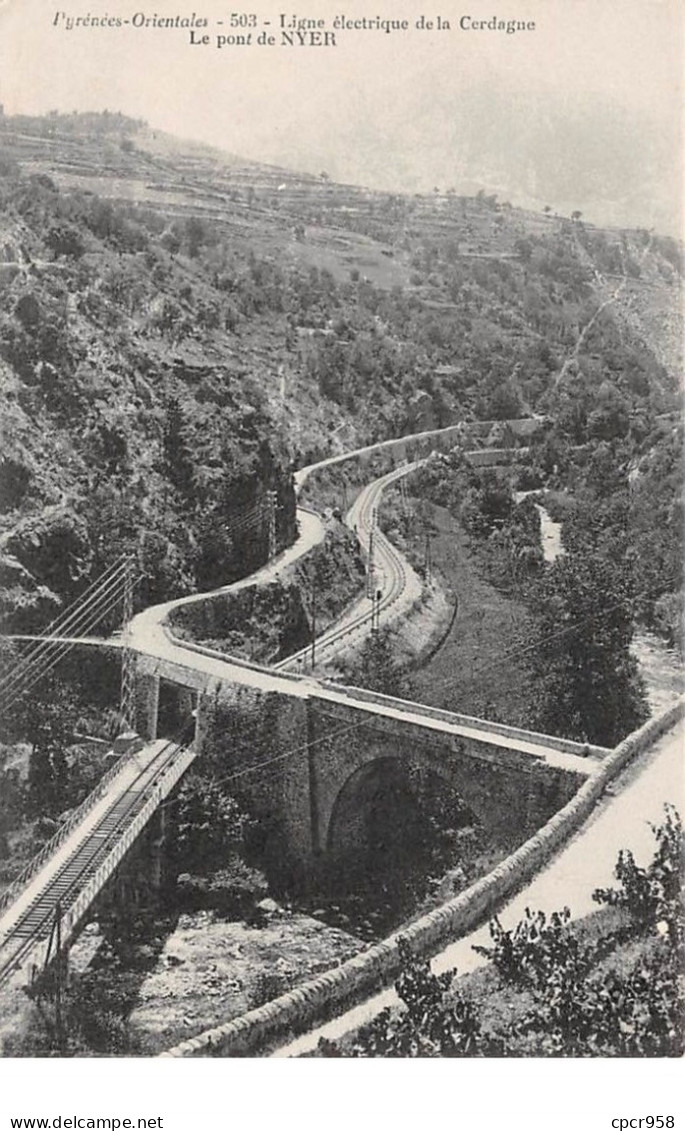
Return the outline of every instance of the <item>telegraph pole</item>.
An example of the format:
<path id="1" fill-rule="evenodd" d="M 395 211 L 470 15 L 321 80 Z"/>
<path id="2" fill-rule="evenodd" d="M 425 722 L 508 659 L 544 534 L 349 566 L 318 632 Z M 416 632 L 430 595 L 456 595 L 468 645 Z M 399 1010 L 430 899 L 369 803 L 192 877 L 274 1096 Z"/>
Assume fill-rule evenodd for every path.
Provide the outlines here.
<path id="1" fill-rule="evenodd" d="M 372 525 L 369 536 L 369 547 L 367 573 L 367 596 L 373 600 L 374 590 L 374 575 L 375 571 L 374 562 L 374 530 Z"/>
<path id="2" fill-rule="evenodd" d="M 372 631 L 378 631 L 380 627 L 380 604 L 382 596 L 382 591 L 379 587 L 375 592 L 375 596 L 371 599 L 373 600 L 372 613 Z"/>
<path id="3" fill-rule="evenodd" d="M 120 710 L 120 723 L 123 733 L 135 733 L 135 662 L 133 653 L 130 647 L 129 628 L 133 613 L 134 561 L 128 561 L 124 577 L 122 628 L 123 647 L 122 654 Z"/>
<path id="4" fill-rule="evenodd" d="M 314 571 L 312 575 L 311 613 L 311 659 L 312 671 L 314 670 L 316 657 L 316 572 Z"/>
<path id="5" fill-rule="evenodd" d="M 277 496 L 275 490 L 269 490 L 266 497 L 267 515 L 268 558 L 269 561 L 276 556 L 277 551 L 276 528 L 276 504 Z"/>
<path id="6" fill-rule="evenodd" d="M 55 908 L 56 948 L 56 957 L 55 962 L 56 976 L 55 999 L 55 1024 L 58 1046 L 62 1050 L 63 1044 L 62 990 L 63 971 L 62 966 L 62 915 L 61 904 L 58 902 Z"/>
<path id="7" fill-rule="evenodd" d="M 431 543 L 431 537 L 429 531 L 426 529 L 425 536 L 425 575 L 426 581 L 430 584 L 431 580 L 432 566 Z"/>

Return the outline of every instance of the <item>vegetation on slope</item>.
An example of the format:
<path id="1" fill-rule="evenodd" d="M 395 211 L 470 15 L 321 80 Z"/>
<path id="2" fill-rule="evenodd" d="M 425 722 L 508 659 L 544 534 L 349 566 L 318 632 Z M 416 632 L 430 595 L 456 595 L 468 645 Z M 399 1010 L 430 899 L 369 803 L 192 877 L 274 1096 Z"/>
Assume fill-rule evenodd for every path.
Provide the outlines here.
<path id="1" fill-rule="evenodd" d="M 645 321 L 614 313 L 602 289 L 611 276 L 674 304 L 680 266 L 677 245 L 638 233 L 603 233 L 580 222 L 528 216 L 491 198 L 393 198 L 247 166 L 198 147 L 172 145 L 136 122 L 112 114 L 2 120 L 0 200 L 2 215 L 0 358 L 4 377 L 2 495 L 5 518 L 6 616 L 11 627 L 37 627 L 122 549 L 138 549 L 143 564 L 140 604 L 231 579 L 264 558 L 265 531 L 259 508 L 268 488 L 278 491 L 279 538 L 292 538 L 294 513 L 289 467 L 343 446 L 462 418 L 504 418 L 547 411 L 598 437 L 640 421 L 645 435 L 656 412 L 674 407 L 675 379 L 638 331 Z M 117 201 L 135 183 L 140 203 Z M 22 174 L 25 159 L 46 172 Z"/>
<path id="2" fill-rule="evenodd" d="M 681 1056 L 683 1052 L 683 902 L 682 898 L 683 836 L 679 815 L 668 806 L 662 824 L 654 828 L 658 850 L 647 868 L 638 867 L 629 851 L 620 852 L 615 872 L 620 888 L 595 891 L 595 900 L 621 910 L 619 914 L 603 912 L 586 922 L 571 924 L 568 908 L 548 916 L 529 911 L 513 930 L 505 931 L 496 918 L 490 925 L 492 946 L 479 949 L 492 963 L 487 969 L 453 983 L 453 974 L 432 975 L 429 963 L 414 956 L 405 944 L 403 970 L 395 986 L 404 1008 L 383 1011 L 372 1024 L 340 1049 L 325 1040 L 319 1043 L 319 1056 L 408 1057 L 511 1056 Z"/>
<path id="3" fill-rule="evenodd" d="M 424 502 L 412 500 L 408 511 L 382 521 L 410 529 L 415 554 L 426 554 L 422 544 L 438 532 L 425 508 L 426 500 L 447 508 L 468 540 L 465 563 L 455 585 L 457 599 L 463 586 L 467 604 L 470 590 L 468 560 L 476 556 L 481 574 L 514 606 L 526 611 L 505 653 L 492 659 L 496 675 L 506 664 L 505 687 L 517 676 L 522 694 L 508 721 L 604 745 L 613 745 L 647 717 L 644 692 L 630 648 L 635 627 L 642 625 L 661 634 L 671 646 L 682 649 L 682 500 L 679 474 L 683 431 L 674 421 L 656 422 L 645 437 L 639 419 L 611 439 L 584 436 L 584 443 L 573 443 L 564 421 L 556 420 L 519 452 L 514 466 L 506 469 L 473 469 L 459 447 L 447 455 L 435 455 L 410 480 L 410 490 Z M 541 496 L 562 526 L 562 553 L 553 563 L 544 562 L 540 546 L 540 524 L 533 500 L 517 492 L 545 488 Z M 454 630 L 455 641 L 465 634 L 464 647 L 469 649 L 469 623 L 456 619 Z M 463 670 L 454 678 L 455 688 L 463 686 Z M 433 696 L 436 685 L 431 679 L 426 692 Z M 488 672 L 488 662 L 481 662 L 478 671 Z"/>
<path id="4" fill-rule="evenodd" d="M 332 518 L 327 525 L 324 540 L 296 563 L 282 571 L 278 579 L 264 585 L 251 585 L 232 593 L 211 596 L 200 602 L 185 604 L 172 612 L 170 622 L 176 635 L 193 640 L 229 654 L 268 664 L 286 657 L 309 644 L 314 628 L 317 635 L 325 630 L 363 590 L 364 568 L 354 536 L 339 522 Z"/>

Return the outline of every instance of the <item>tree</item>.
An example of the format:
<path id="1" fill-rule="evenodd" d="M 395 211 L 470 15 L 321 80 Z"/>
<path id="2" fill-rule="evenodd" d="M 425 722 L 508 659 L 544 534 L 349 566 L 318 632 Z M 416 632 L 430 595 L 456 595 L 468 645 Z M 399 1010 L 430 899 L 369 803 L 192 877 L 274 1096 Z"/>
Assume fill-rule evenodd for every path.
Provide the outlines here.
<path id="1" fill-rule="evenodd" d="M 188 500 L 192 494 L 194 466 L 189 445 L 186 438 L 185 421 L 179 402 L 175 397 L 168 401 L 163 437 L 164 471 L 167 477 L 183 497 Z"/>
<path id="2" fill-rule="evenodd" d="M 404 1006 L 402 1012 L 385 1009 L 353 1045 L 352 1057 L 380 1056 L 385 1057 L 450 1057 L 496 1055 L 501 1049 L 482 1034 L 476 1011 L 472 1003 L 450 987 L 453 977 L 452 972 L 436 976 L 431 972 L 429 962 L 414 955 L 405 940 L 401 939 L 397 943 L 403 968 L 394 986 Z M 319 1052 L 325 1056 L 337 1055 L 332 1045 L 322 1041 Z"/>
<path id="3" fill-rule="evenodd" d="M 569 738 L 612 746 L 643 722 L 648 714 L 644 690 L 635 659 L 631 656 L 632 620 L 631 593 L 622 564 L 586 550 L 558 558 L 545 575 L 536 591 L 536 620 L 525 656 L 538 690 L 538 724 L 543 730 Z"/>
<path id="4" fill-rule="evenodd" d="M 678 951 L 685 943 L 685 930 L 682 879 L 685 862 L 685 843 L 681 818 L 675 807 L 667 803 L 664 807 L 663 823 L 651 827 L 657 843 L 656 853 L 647 867 L 638 866 L 631 850 L 621 850 L 613 873 L 621 885 L 621 889 L 596 889 L 592 896 L 596 902 L 626 909 L 633 921 L 641 930 L 667 936 L 673 947 Z"/>
<path id="5" fill-rule="evenodd" d="M 187 243 L 188 253 L 191 258 L 196 258 L 202 247 L 206 242 L 208 237 L 208 232 L 205 223 L 197 217 L 191 216 L 185 221 L 185 236 Z"/>
<path id="6" fill-rule="evenodd" d="M 179 867 L 189 870 L 209 871 L 226 866 L 231 855 L 236 853 L 242 846 L 248 819 L 237 803 L 214 778 L 204 773 L 196 772 L 184 779 L 178 794 L 175 811 L 176 825 L 173 850 L 173 856 Z"/>
<path id="7" fill-rule="evenodd" d="M 534 246 L 532 240 L 527 237 L 520 237 L 515 242 L 514 247 L 517 254 L 523 263 L 529 263 L 532 257 Z"/>
<path id="8" fill-rule="evenodd" d="M 3 739 L 13 741 L 21 739 L 29 743 L 31 748 L 26 794 L 27 808 L 31 816 L 57 818 L 64 810 L 72 806 L 72 792 L 66 751 L 73 742 L 73 733 L 79 710 L 79 703 L 71 687 L 51 674 L 37 689 L 22 693 L 8 706 L 3 719 Z"/>
<path id="9" fill-rule="evenodd" d="M 617 388 L 608 381 L 604 381 L 597 392 L 596 406 L 590 413 L 587 421 L 588 435 L 592 438 L 608 441 L 625 436 L 628 432 L 630 425 L 630 413 L 628 404 Z"/>
<path id="10" fill-rule="evenodd" d="M 395 663 L 389 629 L 383 629 L 372 633 L 367 637 L 361 650 L 359 664 L 350 674 L 353 681 L 360 686 L 379 693 L 400 697 L 405 689 L 405 683 L 402 675 Z"/>
<path id="11" fill-rule="evenodd" d="M 19 769 L 8 765 L 9 759 L 9 753 L 1 753 L 0 758 L 0 861 L 4 860 L 10 853 L 9 833 L 22 826 L 25 818 L 26 794 L 26 788 Z"/>
<path id="12" fill-rule="evenodd" d="M 197 524 L 197 555 L 195 563 L 195 576 L 198 587 L 202 590 L 224 583 L 229 572 L 241 561 L 240 546 L 235 543 L 230 526 L 217 508 L 210 508 L 205 515 L 201 515 Z"/>

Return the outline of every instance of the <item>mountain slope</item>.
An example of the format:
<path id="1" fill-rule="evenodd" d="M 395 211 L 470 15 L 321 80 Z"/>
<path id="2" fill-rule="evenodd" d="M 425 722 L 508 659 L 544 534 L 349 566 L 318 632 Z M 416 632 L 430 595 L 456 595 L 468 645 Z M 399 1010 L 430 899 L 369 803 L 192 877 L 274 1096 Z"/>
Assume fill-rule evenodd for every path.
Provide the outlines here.
<path id="1" fill-rule="evenodd" d="M 112 114 L 0 120 L 0 361 L 3 383 L 2 519 L 8 625 L 35 627 L 124 549 L 139 552 L 145 567 L 140 603 L 229 579 L 262 560 L 267 548 L 266 492 L 277 491 L 279 539 L 292 538 L 294 518 L 290 465 L 390 435 L 465 418 L 501 419 L 541 412 L 562 421 L 575 442 L 583 442 L 598 413 L 622 433 L 636 426 L 644 438 L 657 416 L 677 406 L 681 362 L 678 335 L 682 256 L 676 242 L 643 233 L 602 231 L 575 219 L 525 213 L 489 196 L 394 197 L 240 161 Z"/>

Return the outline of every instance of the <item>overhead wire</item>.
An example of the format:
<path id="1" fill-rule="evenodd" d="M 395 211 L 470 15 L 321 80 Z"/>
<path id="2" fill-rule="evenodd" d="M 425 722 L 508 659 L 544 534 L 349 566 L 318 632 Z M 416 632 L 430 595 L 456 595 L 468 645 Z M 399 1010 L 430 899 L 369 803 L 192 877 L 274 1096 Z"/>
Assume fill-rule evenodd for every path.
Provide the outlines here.
<path id="1" fill-rule="evenodd" d="M 256 526 L 264 521 L 267 511 L 266 503 L 260 503 L 247 515 L 228 522 L 227 526 L 229 533 L 238 532 L 250 526 Z"/>
<path id="2" fill-rule="evenodd" d="M 41 653 L 49 650 L 56 643 L 62 642 L 65 636 L 74 636 L 81 632 L 83 623 L 92 617 L 92 613 L 105 605 L 110 600 L 112 592 L 116 594 L 118 599 L 122 595 L 130 571 L 127 566 L 120 575 L 115 575 L 91 593 L 87 600 L 63 622 L 57 626 L 59 631 L 42 637 L 30 651 L 25 660 L 14 669 L 0 684 L 0 691 L 4 690 L 14 681 L 23 677 L 26 672 L 34 663 L 39 662 Z"/>
<path id="3" fill-rule="evenodd" d="M 97 602 L 93 607 L 86 607 L 70 625 L 68 634 L 69 640 L 61 635 L 42 638 L 40 647 L 34 649 L 24 665 L 16 668 L 5 676 L 5 684 L 0 689 L 2 696 L 12 692 L 38 667 L 45 662 L 50 662 L 55 653 L 55 649 L 64 646 L 73 647 L 73 639 L 83 635 L 91 629 L 109 613 L 112 607 L 122 599 L 123 591 L 119 585 L 115 585 L 98 597 Z"/>
<path id="4" fill-rule="evenodd" d="M 301 752 L 308 751 L 322 743 L 336 739 L 368 725 L 368 717 L 357 722 L 338 728 L 312 740 L 308 740 L 257 763 L 252 764 L 230 774 L 210 779 L 214 785 L 227 784 L 257 772 L 275 764 L 283 762 Z M 166 808 L 179 803 L 180 798 L 176 797 L 164 802 L 161 806 Z M 237 748 L 238 754 L 248 748 L 245 744 Z M 237 733 L 247 733 L 247 728 L 238 728 Z M 249 736 L 254 741 L 254 732 Z M 265 746 L 264 739 L 260 745 Z"/>
<path id="5" fill-rule="evenodd" d="M 36 683 L 52 670 L 78 643 L 77 639 L 66 640 L 58 638 L 51 641 L 47 654 L 34 660 L 28 669 L 23 672 L 18 684 L 9 690 L 9 694 L 3 691 L 3 708 L 6 709 L 14 703 L 19 696 L 32 689 Z M 88 618 L 79 624 L 79 634 L 83 636 L 88 632 L 122 601 L 123 593 L 115 591 L 111 596 L 107 604 L 92 610 Z"/>
<path id="6" fill-rule="evenodd" d="M 64 635 L 76 636 L 82 635 L 91 630 L 97 622 L 105 617 L 122 597 L 131 565 L 126 556 L 120 558 L 107 569 L 92 585 L 49 625 L 42 637 L 18 666 L 0 676 L 0 692 L 5 700 L 4 707 L 10 706 L 18 696 L 31 687 L 54 667 L 74 645 L 63 640 Z M 264 518 L 265 503 L 261 501 L 229 528 L 232 533 L 239 533 L 262 522 Z M 115 599 L 107 601 L 113 589 L 115 593 Z"/>
<path id="7" fill-rule="evenodd" d="M 19 665 L 13 669 L 8 678 L 13 679 L 22 668 L 30 663 L 33 657 L 45 647 L 45 643 L 55 637 L 65 635 L 67 627 L 74 624 L 92 602 L 99 599 L 98 594 L 103 594 L 114 585 L 122 584 L 129 568 L 129 563 L 120 560 L 108 569 L 42 631 L 41 638 L 29 652 Z M 0 691 L 5 680 L 0 677 Z"/>
<path id="8" fill-rule="evenodd" d="M 538 638 L 529 644 L 523 645 L 516 644 L 500 653 L 498 658 L 478 667 L 469 679 L 474 679 L 484 672 L 494 667 L 500 666 L 510 658 L 536 650 L 542 644 L 575 632 L 581 627 L 599 619 L 608 613 L 614 611 L 627 603 L 634 603 L 650 591 L 647 587 L 597 611 L 553 633 L 549 633 Z M 436 680 L 431 680 L 431 687 L 456 682 L 459 677 L 446 676 Z M 662 579 L 668 584 L 677 584 L 682 581 L 682 577 L 675 576 Z"/>
<path id="9" fill-rule="evenodd" d="M 2 706 L 3 710 L 7 710 L 22 696 L 29 692 L 75 647 L 78 641 L 63 642 L 56 647 L 56 651 L 50 659 L 46 658 L 23 684 L 16 687 L 9 696 L 3 699 Z M 97 623 L 97 619 L 87 626 L 91 629 Z M 121 599 L 117 597 L 112 603 L 111 608 Z"/>
<path id="10" fill-rule="evenodd" d="M 471 678 L 475 679 L 484 672 L 500 666 L 513 657 L 522 655 L 536 650 L 543 644 L 578 631 L 578 629 L 594 621 L 600 620 L 607 614 L 625 605 L 626 601 L 622 600 L 606 606 L 596 612 L 578 620 L 553 633 L 548 633 L 525 645 L 515 645 L 501 652 L 497 658 L 489 661 L 475 669 Z M 431 687 L 457 682 L 458 677 L 446 676 L 436 680 L 431 680 Z M 635 601 L 647 593 L 648 588 L 630 596 L 629 601 Z M 669 583 L 676 582 L 674 578 L 668 579 Z"/>

